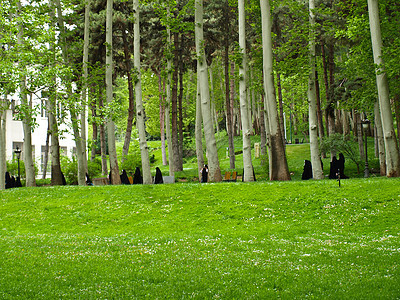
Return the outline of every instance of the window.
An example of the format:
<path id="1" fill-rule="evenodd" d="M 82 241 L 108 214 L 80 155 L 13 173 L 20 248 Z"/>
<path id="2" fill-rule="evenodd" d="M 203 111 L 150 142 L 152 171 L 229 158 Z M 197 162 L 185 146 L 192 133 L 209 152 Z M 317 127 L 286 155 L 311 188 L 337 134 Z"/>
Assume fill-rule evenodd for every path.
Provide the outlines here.
<path id="1" fill-rule="evenodd" d="M 42 91 L 41 94 L 41 107 L 40 105 L 41 117 L 43 118 L 47 118 L 48 116 L 47 110 L 47 106 L 49 95 L 48 91 Z"/>
<path id="2" fill-rule="evenodd" d="M 46 151 L 46 147 L 45 145 L 43 146 L 42 144 L 41 149 L 41 172 L 45 172 L 45 161 Z M 47 150 L 47 166 L 46 173 L 49 169 L 50 166 L 51 168 L 51 162 L 48 154 L 50 153 Z"/>
<path id="3" fill-rule="evenodd" d="M 67 147 L 60 147 L 60 155 L 68 156 L 67 155 Z"/>

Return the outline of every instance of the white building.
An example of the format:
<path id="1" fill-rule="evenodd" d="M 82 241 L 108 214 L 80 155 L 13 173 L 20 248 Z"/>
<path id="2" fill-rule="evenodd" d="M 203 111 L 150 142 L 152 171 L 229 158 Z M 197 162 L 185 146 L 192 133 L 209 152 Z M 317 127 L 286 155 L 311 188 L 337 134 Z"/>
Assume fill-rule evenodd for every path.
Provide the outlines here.
<path id="1" fill-rule="evenodd" d="M 32 144 L 33 158 L 38 168 L 37 178 L 41 178 L 44 170 L 44 158 L 45 154 L 48 125 L 48 120 L 46 110 L 46 103 L 45 92 L 42 92 L 42 98 L 33 96 L 33 106 L 40 110 L 36 118 L 37 125 L 32 129 Z M 17 147 L 23 151 L 24 135 L 22 121 L 15 120 L 15 111 L 16 103 L 20 103 L 18 96 L 14 96 L 11 102 L 11 108 L 6 111 L 6 159 L 11 161 L 14 156 L 14 152 Z M 76 152 L 75 143 L 70 129 L 63 123 L 58 130 L 63 133 L 62 134 L 59 141 L 61 154 L 70 157 Z M 46 177 L 47 178 L 51 177 L 50 170 L 51 172 L 50 163 L 50 154 L 49 159 Z M 21 159 L 24 157 L 22 152 Z"/>

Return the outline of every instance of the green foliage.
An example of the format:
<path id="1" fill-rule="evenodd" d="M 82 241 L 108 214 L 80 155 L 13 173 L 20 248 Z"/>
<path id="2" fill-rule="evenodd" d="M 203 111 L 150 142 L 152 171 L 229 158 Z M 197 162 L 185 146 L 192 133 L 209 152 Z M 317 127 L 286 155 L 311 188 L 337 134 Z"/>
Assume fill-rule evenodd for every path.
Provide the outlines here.
<path id="1" fill-rule="evenodd" d="M 325 153 L 333 151 L 333 152 L 342 153 L 356 164 L 358 172 L 361 161 L 357 142 L 353 136 L 336 133 L 337 134 L 332 134 L 328 137 L 323 138 L 320 142 L 320 148 L 321 152 L 325 152 Z"/>
<path id="2" fill-rule="evenodd" d="M 0 262 L 0 298 L 7 299 L 33 298 L 44 299 L 64 298 L 69 299 L 112 299 L 162 299 L 195 297 L 200 299 L 219 298 L 293 299 L 302 298 L 329 299 L 395 299 L 400 293 L 399 261 L 400 229 L 398 218 L 400 179 L 375 178 L 371 179 L 348 179 L 339 188 L 336 181 L 228 183 L 212 184 L 191 184 L 85 187 L 57 187 L 12 189 L 0 193 L 1 209 Z"/>
<path id="3" fill-rule="evenodd" d="M 63 155 L 60 157 L 61 169 L 65 177 L 66 181 L 68 185 L 77 185 L 78 183 L 78 167 L 77 160 L 75 156 L 72 157 L 72 159 L 67 156 Z M 101 164 L 101 159 L 100 157 L 96 157 L 94 161 L 88 161 L 88 174 L 90 178 L 100 177 L 102 169 Z"/>

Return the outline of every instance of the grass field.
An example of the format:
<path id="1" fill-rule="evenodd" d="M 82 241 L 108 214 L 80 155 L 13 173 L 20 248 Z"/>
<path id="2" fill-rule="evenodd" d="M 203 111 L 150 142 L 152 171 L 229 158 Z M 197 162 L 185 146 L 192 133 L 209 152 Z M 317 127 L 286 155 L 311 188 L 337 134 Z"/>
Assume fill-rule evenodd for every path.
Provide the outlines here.
<path id="1" fill-rule="evenodd" d="M 180 183 L 167 185 L 76 187 L 71 186 L 12 189 L 0 192 L 0 299 L 205 299 L 303 299 L 307 298 L 328 299 L 400 299 L 400 179 L 373 178 L 343 180 L 340 188 L 336 180 L 309 181 L 199 184 L 195 183 Z"/>

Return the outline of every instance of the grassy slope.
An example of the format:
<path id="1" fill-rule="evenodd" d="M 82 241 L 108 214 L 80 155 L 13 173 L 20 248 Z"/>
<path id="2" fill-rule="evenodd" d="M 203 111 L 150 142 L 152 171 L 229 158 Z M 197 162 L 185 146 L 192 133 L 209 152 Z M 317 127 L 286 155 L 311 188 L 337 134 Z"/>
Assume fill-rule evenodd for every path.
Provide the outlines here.
<path id="1" fill-rule="evenodd" d="M 340 189 L 337 182 L 332 180 L 314 181 L 199 184 L 187 184 L 136 186 L 25 188 L 0 192 L 0 299 L 31 298 L 39 299 L 148 298 L 298 298 L 313 297 L 327 299 L 356 298 L 377 299 L 394 299 L 400 296 L 400 225 L 399 220 L 400 198 L 400 179 L 375 178 L 366 180 L 354 179 L 343 181 Z"/>

